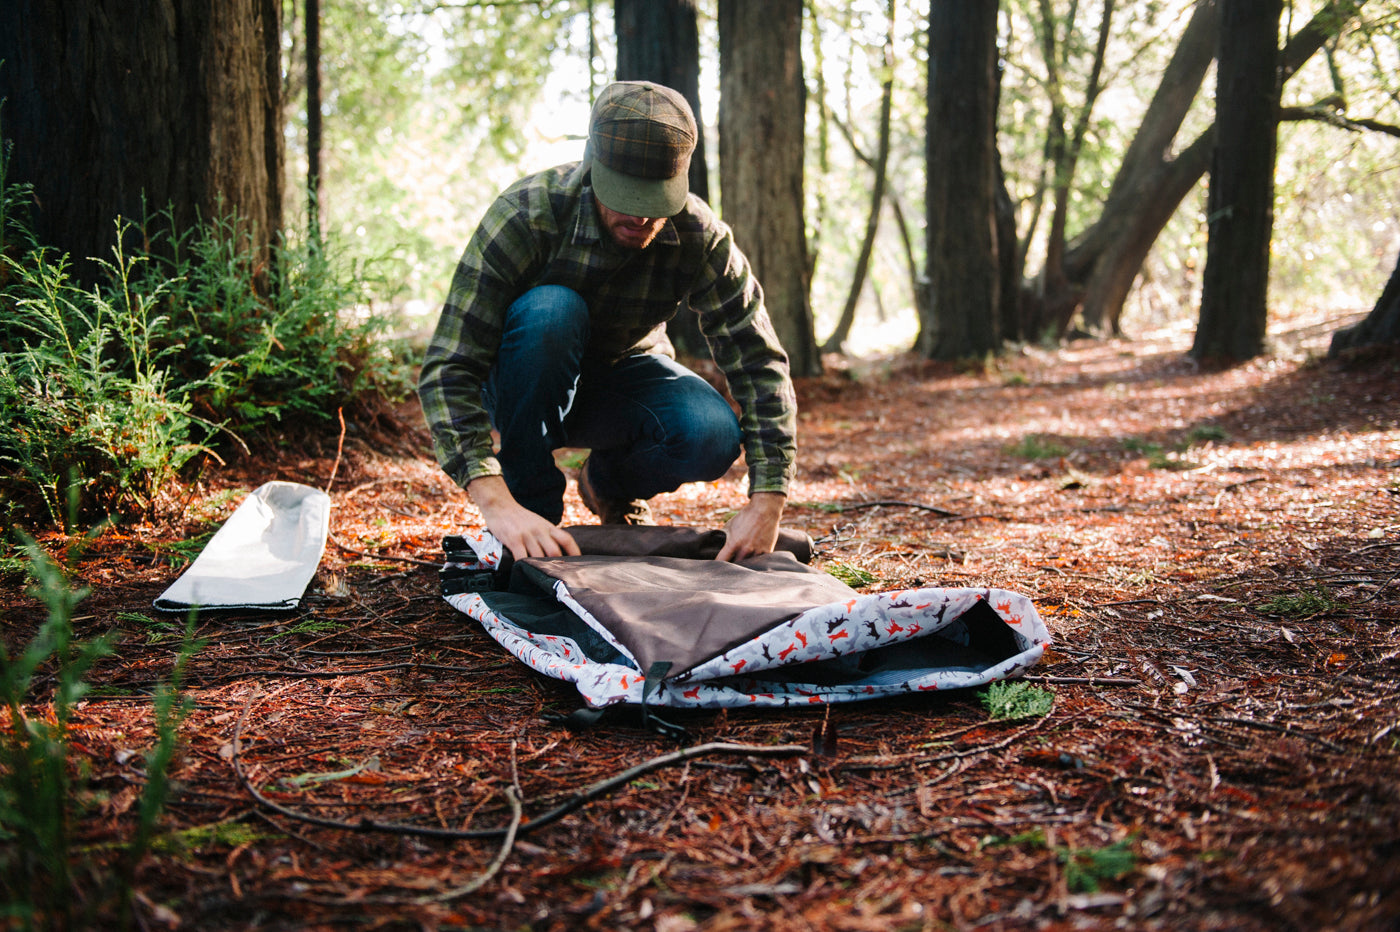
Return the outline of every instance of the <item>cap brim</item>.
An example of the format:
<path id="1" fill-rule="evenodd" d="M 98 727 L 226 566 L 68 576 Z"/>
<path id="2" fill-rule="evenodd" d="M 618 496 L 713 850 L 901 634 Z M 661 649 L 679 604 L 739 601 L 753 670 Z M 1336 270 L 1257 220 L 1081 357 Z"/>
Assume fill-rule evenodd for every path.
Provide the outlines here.
<path id="1" fill-rule="evenodd" d="M 590 163 L 591 183 L 595 196 L 607 209 L 629 216 L 651 218 L 671 217 L 681 212 L 686 204 L 689 188 L 688 173 L 683 173 L 672 178 L 656 180 L 640 178 L 615 171 L 595 158 Z"/>

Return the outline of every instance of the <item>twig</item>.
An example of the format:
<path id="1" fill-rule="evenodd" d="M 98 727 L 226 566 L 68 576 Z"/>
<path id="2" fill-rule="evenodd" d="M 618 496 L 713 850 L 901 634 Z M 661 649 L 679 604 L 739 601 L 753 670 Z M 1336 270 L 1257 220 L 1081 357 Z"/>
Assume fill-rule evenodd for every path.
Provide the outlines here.
<path id="1" fill-rule="evenodd" d="M 409 557 L 404 557 L 371 553 L 350 547 L 341 543 L 332 535 L 328 535 L 329 540 L 339 548 L 348 553 L 370 559 L 403 562 L 417 565 L 433 567 L 441 567 L 440 563 Z"/>
<path id="2" fill-rule="evenodd" d="M 517 783 L 507 787 L 505 793 L 512 810 L 512 817 L 498 854 L 481 874 L 465 885 L 435 895 L 420 897 L 415 901 L 415 905 L 428 905 L 448 902 L 474 893 L 495 877 L 510 854 L 523 817 L 523 809 Z"/>
<path id="3" fill-rule="evenodd" d="M 726 753 L 765 756 L 795 756 L 810 753 L 810 748 L 803 745 L 758 746 L 720 742 L 708 743 L 658 756 L 589 786 L 558 807 L 528 822 L 499 828 L 455 830 L 380 821 L 366 818 L 354 823 L 311 815 L 282 805 L 270 799 L 252 785 L 244 773 L 241 760 L 241 737 L 251 700 L 251 696 L 236 727 L 232 745 L 231 763 L 241 786 L 258 804 L 285 817 L 326 828 L 355 832 L 379 831 L 403 835 L 451 840 L 493 838 L 513 833 L 524 833 L 550 824 L 590 802 L 652 770 L 711 754 Z"/>
<path id="4" fill-rule="evenodd" d="M 1142 685 L 1142 681 L 1134 678 L 1111 677 L 1075 676 L 1066 676 L 1037 674 L 1038 675 L 1024 675 L 1019 678 L 1026 681 L 1065 684 L 1078 684 L 1112 686 L 1135 686 Z"/>
<path id="5" fill-rule="evenodd" d="M 337 447 L 336 457 L 334 461 L 332 470 L 324 490 L 328 495 L 335 479 L 342 456 L 344 439 L 346 434 L 346 425 L 343 413 L 343 407 L 338 407 L 338 416 L 340 429 Z"/>
<path id="6" fill-rule="evenodd" d="M 241 679 L 251 676 L 264 677 L 281 677 L 293 679 L 309 679 L 334 678 L 384 672 L 408 670 L 416 671 L 421 670 L 462 674 L 476 674 L 506 667 L 511 664 L 505 663 L 485 668 L 466 667 L 457 665 L 422 663 L 415 661 L 405 661 L 386 664 L 329 670 L 302 670 L 266 669 L 234 672 L 226 675 Z"/>
<path id="7" fill-rule="evenodd" d="M 962 518 L 961 514 L 943 509 L 939 507 L 922 503 L 897 500 L 878 500 L 876 501 L 841 504 L 834 506 L 837 511 L 841 513 L 875 507 L 906 507 L 931 512 L 947 518 Z"/>
<path id="8" fill-rule="evenodd" d="M 1358 604 L 1360 604 L 1374 600 L 1393 582 L 1400 577 L 1400 570 L 1391 575 L 1387 580 L 1378 587 L 1375 592 L 1364 598 L 1359 600 Z"/>

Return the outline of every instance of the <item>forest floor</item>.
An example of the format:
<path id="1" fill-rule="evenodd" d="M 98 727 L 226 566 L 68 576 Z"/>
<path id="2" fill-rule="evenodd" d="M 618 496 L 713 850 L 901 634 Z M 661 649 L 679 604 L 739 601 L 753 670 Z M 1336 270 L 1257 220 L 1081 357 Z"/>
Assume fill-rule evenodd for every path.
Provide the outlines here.
<path id="1" fill-rule="evenodd" d="M 974 692 L 804 710 L 682 714 L 684 742 L 657 736 L 624 717 L 575 733 L 546 720 L 582 705 L 573 688 L 530 671 L 439 597 L 440 539 L 480 520 L 467 498 L 437 470 L 411 407 L 396 433 L 380 425 L 206 472 L 176 519 L 103 533 L 82 552 L 76 575 L 93 590 L 78 607 L 78 636 L 119 633 L 117 652 L 99 663 L 72 724 L 83 815 L 73 829 L 80 890 L 92 890 L 115 843 L 130 838 L 153 726 L 151 693 L 170 672 L 180 628 L 150 605 L 247 491 L 272 478 L 331 488 L 331 545 L 300 609 L 287 614 L 205 614 L 184 687 L 193 700 L 158 842 L 134 875 L 135 907 L 143 929 L 612 929 L 699 930 L 1076 929 L 1395 929 L 1400 909 L 1400 357 L 1318 362 L 1337 318 L 1284 324 L 1271 356 L 1219 372 L 1193 366 L 1181 332 L 1015 353 L 984 370 L 891 359 L 800 383 L 800 472 L 784 522 L 818 539 L 817 565 L 845 564 L 873 575 L 870 591 L 918 585 L 1003 587 L 1032 596 L 1055 641 L 1025 679 L 1055 696 L 1047 716 L 993 721 Z M 660 522 L 718 528 L 742 501 L 742 471 L 653 501 Z M 576 810 L 513 838 L 433 839 L 401 828 L 499 829 L 512 824 L 511 787 L 519 787 L 525 822 L 572 800 Z M 11 579 L 0 592 L 12 652 L 43 615 Z M 679 748 L 713 742 L 735 744 L 641 773 L 583 799 L 586 788 Z M 565 523 L 592 523 L 570 484 Z"/>

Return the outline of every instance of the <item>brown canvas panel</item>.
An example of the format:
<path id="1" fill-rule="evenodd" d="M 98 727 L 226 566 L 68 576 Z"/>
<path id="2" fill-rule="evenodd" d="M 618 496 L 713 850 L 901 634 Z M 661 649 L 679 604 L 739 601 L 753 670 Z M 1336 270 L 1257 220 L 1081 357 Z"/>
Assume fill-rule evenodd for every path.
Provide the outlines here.
<path id="1" fill-rule="evenodd" d="M 690 559 L 667 556 L 620 557 L 597 555 L 526 560 L 527 565 L 565 583 L 571 595 L 630 651 L 645 672 L 656 661 L 671 661 L 670 675 L 676 675 L 813 607 L 853 599 L 855 591 L 830 575 L 799 563 L 791 552 L 777 552 L 736 564 L 705 559 Z M 629 528 L 622 536 L 634 536 L 638 528 Z"/>
<path id="2" fill-rule="evenodd" d="M 727 536 L 724 530 L 674 526 L 587 525 L 567 528 L 584 554 L 624 556 L 662 556 L 712 560 L 725 544 Z M 775 550 L 790 553 L 801 563 L 811 563 L 813 542 L 805 532 L 781 528 Z"/>

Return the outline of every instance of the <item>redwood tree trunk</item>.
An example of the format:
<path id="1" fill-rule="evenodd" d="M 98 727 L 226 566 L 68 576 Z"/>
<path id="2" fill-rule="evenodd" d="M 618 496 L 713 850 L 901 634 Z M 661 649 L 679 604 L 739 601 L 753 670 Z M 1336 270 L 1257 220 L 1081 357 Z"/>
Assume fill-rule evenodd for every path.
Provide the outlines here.
<path id="1" fill-rule="evenodd" d="M 614 16 L 617 44 L 617 80 L 649 80 L 679 91 L 691 106 L 700 132 L 690 166 L 689 183 L 690 191 L 706 201 L 710 200 L 703 120 L 699 95 L 699 45 L 696 0 L 614 0 Z M 667 325 L 668 336 L 679 354 L 707 359 L 709 352 L 694 314 L 681 312 Z"/>
<path id="2" fill-rule="evenodd" d="M 1241 361 L 1262 353 L 1266 336 L 1269 257 L 1273 218 L 1274 178 L 1279 100 L 1278 35 L 1283 0 L 1223 0 L 1220 51 L 1218 56 L 1216 143 L 1213 151 L 1208 209 L 1209 235 L 1200 317 L 1191 354 L 1194 358 Z"/>
<path id="3" fill-rule="evenodd" d="M 1329 348 L 1329 356 L 1335 356 L 1346 350 L 1381 344 L 1400 344 L 1400 259 L 1398 257 L 1396 267 L 1376 304 L 1370 314 L 1358 324 L 1335 333 Z"/>
<path id="4" fill-rule="evenodd" d="M 981 356 L 1001 346 L 998 247 L 996 235 L 997 154 L 995 143 L 997 32 L 998 3 L 932 0 L 929 16 L 926 215 L 929 300 L 916 345 L 922 356 L 949 359 Z"/>
<path id="5" fill-rule="evenodd" d="M 41 241 L 71 254 L 78 278 L 89 281 L 98 273 L 93 258 L 109 259 L 116 240 L 114 221 L 119 215 L 136 221 L 169 207 L 175 230 L 184 231 L 199 218 L 236 210 L 252 243 L 265 246 L 281 228 L 282 152 L 280 109 L 280 3 L 276 0 L 8 0 L 0 6 L 0 94 L 6 101 L 2 116 L 5 141 L 13 143 L 10 182 L 33 184 L 37 202 L 36 231 Z"/>
<path id="6" fill-rule="evenodd" d="M 321 204 L 322 189 L 321 158 L 323 144 L 320 21 L 320 0 L 305 0 L 304 6 L 306 49 L 307 194 L 308 234 L 313 248 L 320 248 L 322 243 Z"/>
<path id="7" fill-rule="evenodd" d="M 1196 9 L 1125 157 L 1098 219 L 1072 242 L 1064 260 L 1070 281 L 1084 283 L 1082 311 L 1086 325 L 1118 332 L 1123 304 L 1146 257 L 1165 224 L 1209 167 L 1215 132 L 1213 125 L 1174 158 L 1169 154 L 1185 113 L 1198 91 L 1218 44 L 1219 6 L 1216 0 L 1198 0 Z M 1366 0 L 1332 0 L 1287 42 L 1282 54 L 1282 81 L 1286 81 L 1361 10 Z M 1042 308 L 1028 311 L 1033 326 L 1044 317 Z"/>
<path id="8" fill-rule="evenodd" d="M 805 93 L 801 55 L 803 0 L 719 0 L 721 95 L 719 119 L 721 184 L 724 217 L 734 231 L 736 241 L 751 262 L 765 291 L 765 303 L 779 338 L 789 355 L 793 376 L 815 375 L 822 372 L 809 297 L 810 279 L 803 214 L 803 180 Z"/>

